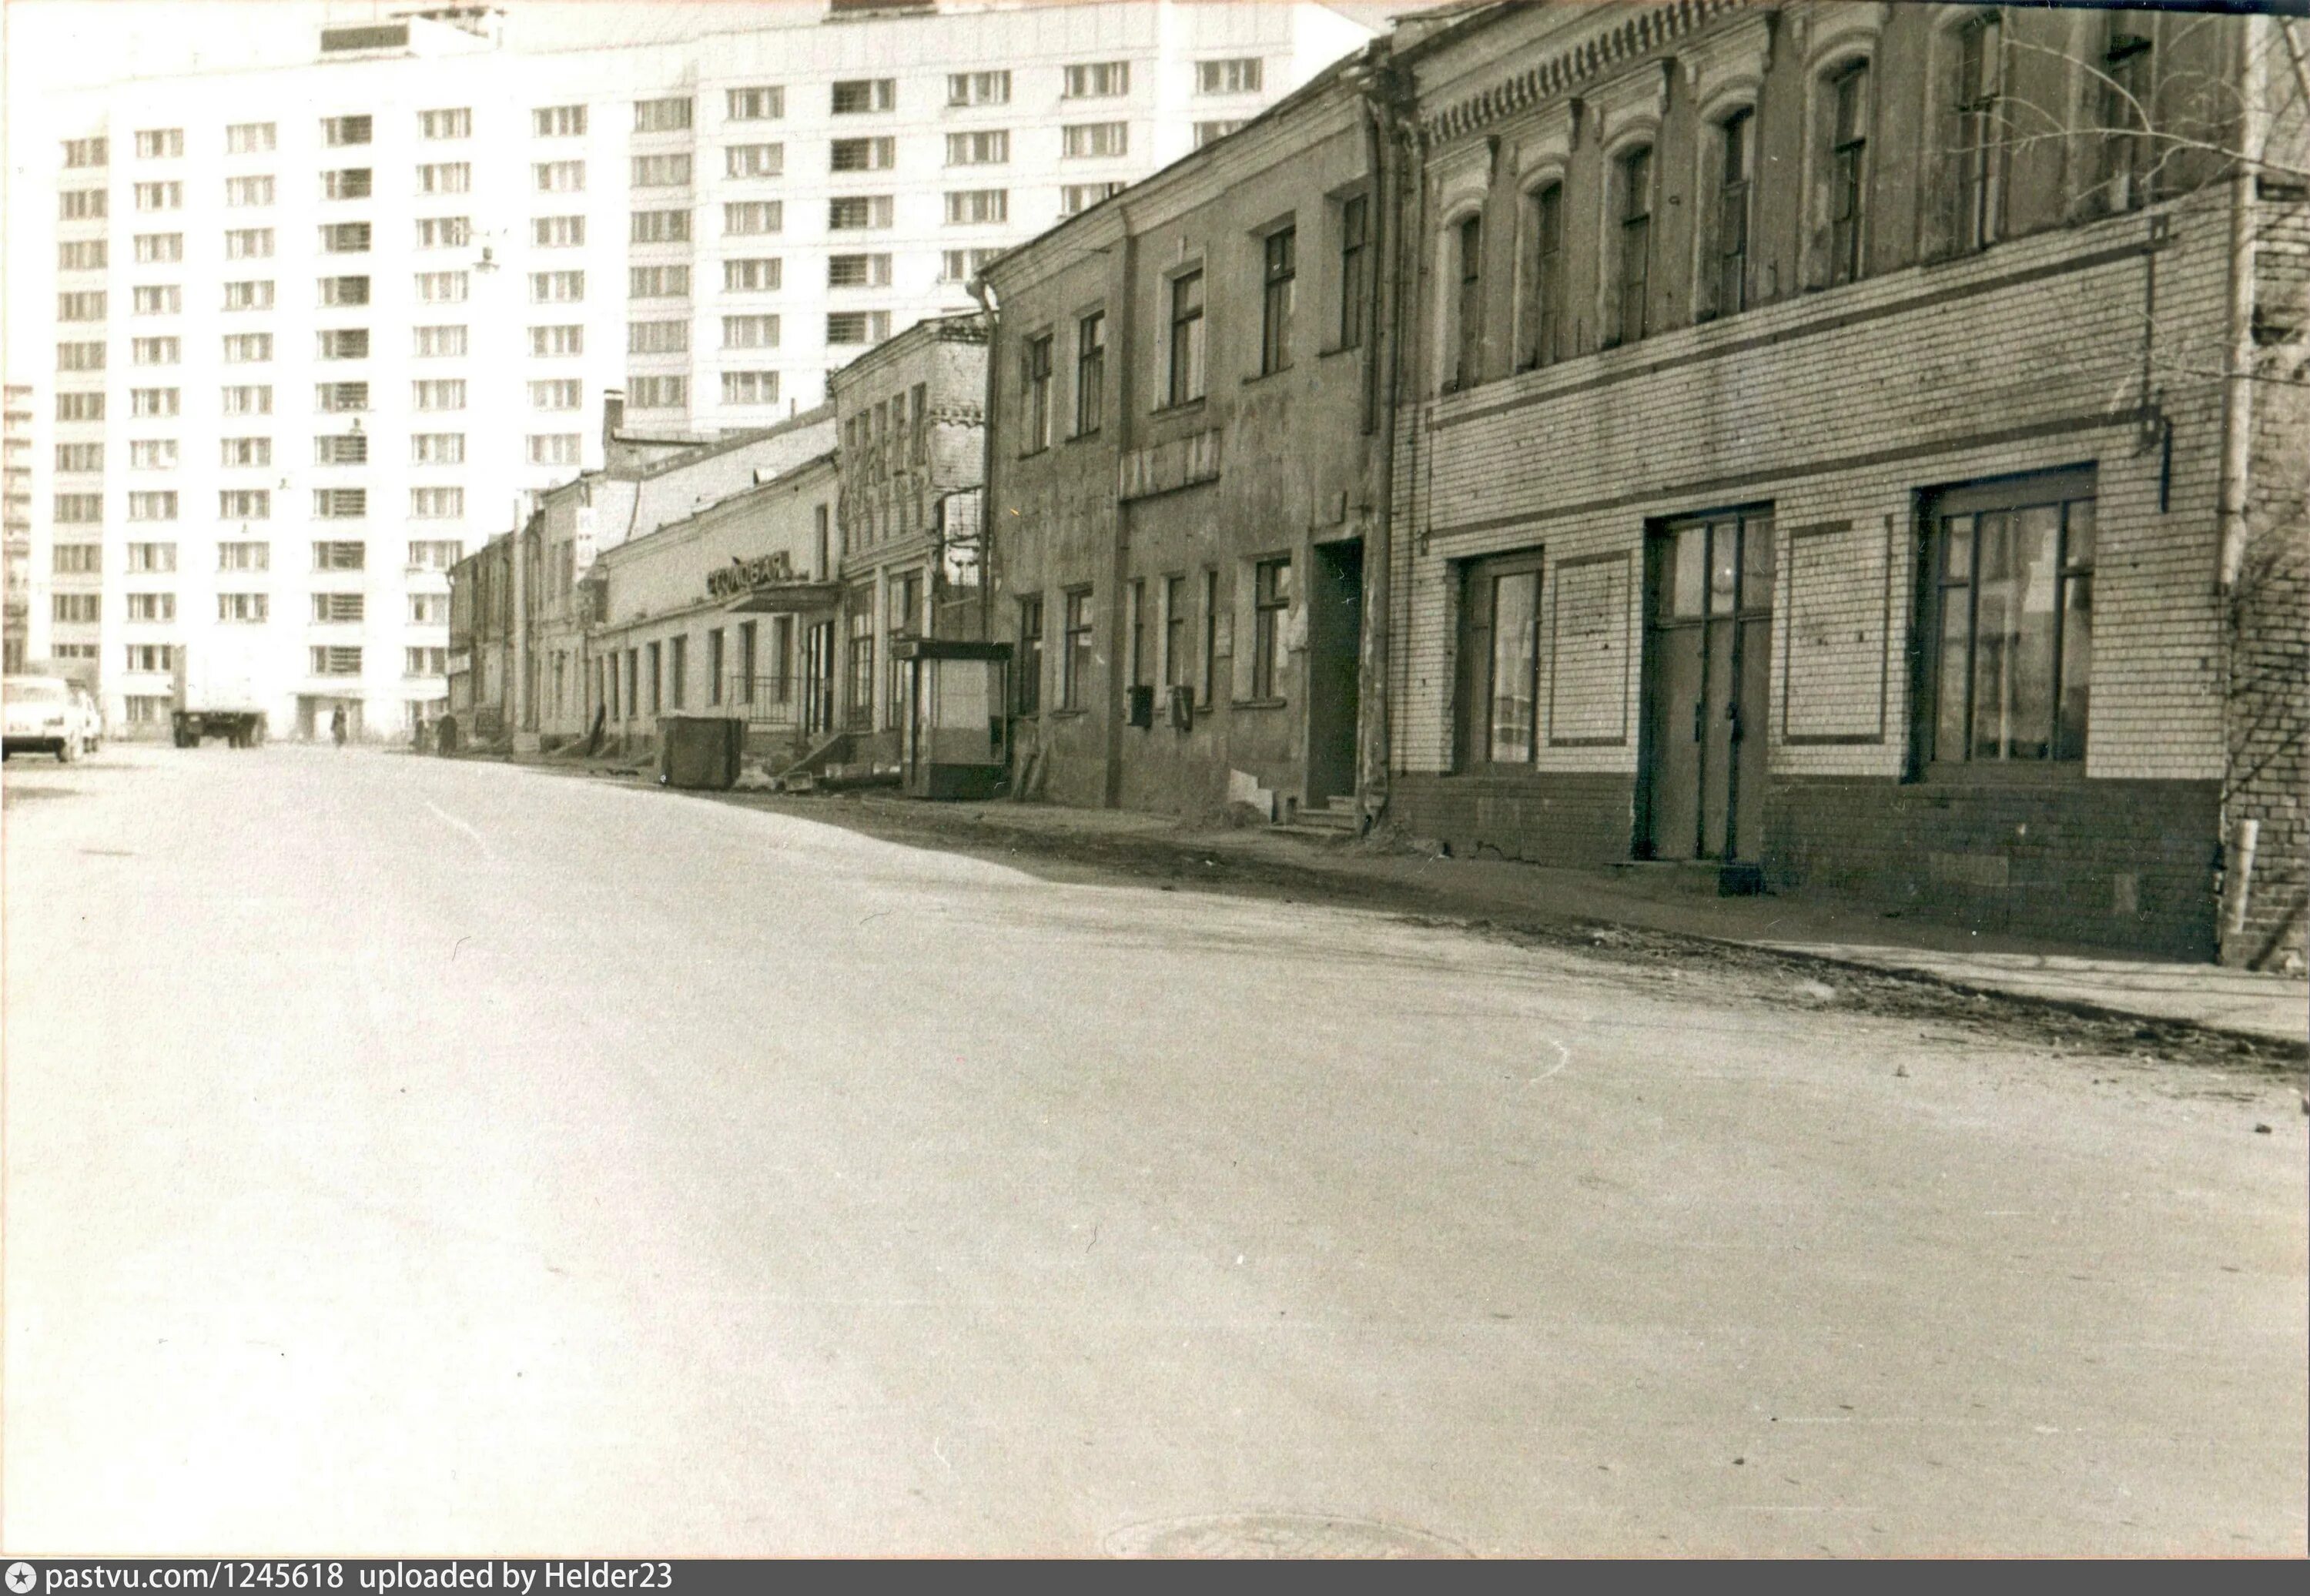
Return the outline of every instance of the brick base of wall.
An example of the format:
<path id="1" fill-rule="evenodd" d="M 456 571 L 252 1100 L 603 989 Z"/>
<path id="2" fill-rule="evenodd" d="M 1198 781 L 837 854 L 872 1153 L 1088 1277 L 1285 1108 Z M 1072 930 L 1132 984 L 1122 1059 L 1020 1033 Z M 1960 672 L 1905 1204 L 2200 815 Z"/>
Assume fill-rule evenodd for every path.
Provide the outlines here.
<path id="1" fill-rule="evenodd" d="M 1628 776 L 1541 774 L 1445 776 L 1407 773 L 1393 776 L 1387 818 L 1413 836 L 1441 839 L 1459 856 L 1474 856 L 1481 849 L 1529 863 L 1573 865 L 1614 863 L 1629 858 L 1635 782 Z"/>
<path id="2" fill-rule="evenodd" d="M 2198 959 L 2215 957 L 2219 885 L 2219 788 L 2212 782 L 2023 779 L 1967 784 L 1903 783 L 1858 778 L 1776 779 L 1767 805 L 1767 878 L 1775 889 L 1833 893 L 1978 929 Z"/>
<path id="3" fill-rule="evenodd" d="M 2066 773 L 2043 777 L 2027 773 L 1977 784 L 1898 783 L 1875 778 L 1775 778 L 1767 799 L 1766 879 L 1776 891 L 1832 895 L 1974 929 L 2195 959 L 2214 958 L 2218 919 L 2219 800 L 2218 784 L 2174 781 L 2082 781 Z M 1630 858 L 1635 785 L 1632 777 L 1595 775 L 1447 776 L 1401 774 L 1394 777 L 1388 818 L 1412 836 L 1441 839 L 1460 857 L 1488 852 L 1528 863 L 1577 866 L 1615 863 Z"/>

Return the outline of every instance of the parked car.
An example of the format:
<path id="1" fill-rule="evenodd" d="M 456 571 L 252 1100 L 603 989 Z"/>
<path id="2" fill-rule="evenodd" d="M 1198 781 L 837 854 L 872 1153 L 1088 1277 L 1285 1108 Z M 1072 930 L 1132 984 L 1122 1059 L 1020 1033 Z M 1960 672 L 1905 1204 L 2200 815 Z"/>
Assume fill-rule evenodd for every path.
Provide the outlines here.
<path id="1" fill-rule="evenodd" d="M 91 719 L 76 699 L 74 684 L 59 677 L 12 675 L 0 680 L 0 758 L 23 751 L 53 753 L 64 764 L 76 761 L 88 746 L 92 734 Z"/>

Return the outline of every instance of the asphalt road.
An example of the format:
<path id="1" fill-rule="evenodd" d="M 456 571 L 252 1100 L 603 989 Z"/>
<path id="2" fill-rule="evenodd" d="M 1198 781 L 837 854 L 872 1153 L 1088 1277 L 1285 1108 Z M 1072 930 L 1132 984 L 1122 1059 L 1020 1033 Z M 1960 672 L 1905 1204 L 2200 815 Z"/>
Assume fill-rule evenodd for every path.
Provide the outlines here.
<path id="1" fill-rule="evenodd" d="M 351 751 L 113 749 L 78 768 L 12 761 L 5 818 L 4 1389 L 0 1540 L 12 1552 L 682 1554 L 1449 1548 L 1496 1553 L 2305 1552 L 2306 1136 L 2294 1086 L 2191 1068 L 1954 1047 L 1906 1024 L 1726 1002 L 1695 968 L 1688 995 L 1617 977 L 1611 965 L 1335 908 L 1055 880 L 704 799 L 497 766 Z"/>

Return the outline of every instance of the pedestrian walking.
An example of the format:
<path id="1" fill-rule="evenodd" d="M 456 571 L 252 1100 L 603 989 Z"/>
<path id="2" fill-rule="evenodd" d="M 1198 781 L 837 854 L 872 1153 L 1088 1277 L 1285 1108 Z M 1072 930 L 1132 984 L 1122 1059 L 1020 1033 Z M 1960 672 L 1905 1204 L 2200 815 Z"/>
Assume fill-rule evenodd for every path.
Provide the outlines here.
<path id="1" fill-rule="evenodd" d="M 344 707 L 340 705 L 334 710 L 331 719 L 331 732 L 334 744 L 340 749 L 345 747 L 348 733 L 348 716 Z"/>

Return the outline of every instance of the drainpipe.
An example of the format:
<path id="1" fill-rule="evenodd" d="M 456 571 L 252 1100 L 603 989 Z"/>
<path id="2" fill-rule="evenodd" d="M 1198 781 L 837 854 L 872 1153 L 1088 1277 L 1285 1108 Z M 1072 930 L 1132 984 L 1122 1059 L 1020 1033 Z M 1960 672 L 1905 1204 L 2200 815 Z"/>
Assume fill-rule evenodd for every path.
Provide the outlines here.
<path id="1" fill-rule="evenodd" d="M 987 325 L 979 445 L 981 455 L 980 569 L 979 574 L 980 638 L 982 641 L 994 642 L 992 600 L 995 564 L 995 459 L 992 446 L 997 390 L 994 336 L 998 314 L 990 286 L 976 273 L 967 280 L 966 290 L 977 304 Z"/>
<path id="2" fill-rule="evenodd" d="M 1367 434 L 1377 454 L 1376 499 L 1363 559 L 1364 591 L 1359 664 L 1357 802 L 1360 829 L 1368 831 L 1386 808 L 1392 760 L 1390 704 L 1394 459 L 1402 372 L 1402 233 L 1405 134 L 1398 120 L 1400 84 L 1384 46 L 1375 47 L 1375 65 L 1358 84 L 1365 99 L 1368 162 L 1373 175 L 1372 223 L 1381 266 L 1367 346 Z"/>
<path id="3" fill-rule="evenodd" d="M 529 639 L 528 635 L 528 596 L 526 587 L 525 532 L 519 498 L 515 500 L 515 527 L 510 548 L 514 680 L 509 696 L 513 713 L 511 731 L 517 734 L 530 729 L 528 694 Z"/>
<path id="4" fill-rule="evenodd" d="M 1139 233 L 1127 211 L 1118 203 L 1117 211 L 1123 223 L 1118 358 L 1115 423 L 1117 447 L 1107 488 L 1115 506 L 1111 550 L 1108 703 L 1105 758 L 1104 805 L 1109 809 L 1121 807 L 1123 745 L 1126 712 L 1129 657 L 1125 609 L 1132 506 L 1120 495 L 1120 461 L 1130 455 L 1136 409 L 1135 309 L 1138 300 Z"/>
<path id="5" fill-rule="evenodd" d="M 2230 180 L 2226 367 L 2223 395 L 2219 498 L 2220 537 L 2217 594 L 2235 597 L 2249 537 L 2248 513 L 2251 469 L 2256 250 L 2255 224 L 2257 172 L 2266 138 L 2263 90 L 2256 76 L 2262 64 L 2256 48 L 2265 19 L 2249 16 L 2236 19 L 2242 102 L 2238 123 L 2238 150 Z"/>

